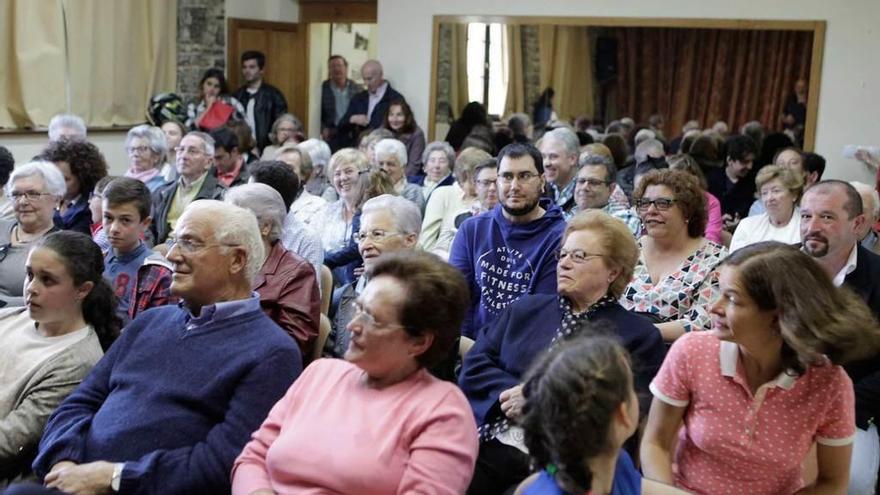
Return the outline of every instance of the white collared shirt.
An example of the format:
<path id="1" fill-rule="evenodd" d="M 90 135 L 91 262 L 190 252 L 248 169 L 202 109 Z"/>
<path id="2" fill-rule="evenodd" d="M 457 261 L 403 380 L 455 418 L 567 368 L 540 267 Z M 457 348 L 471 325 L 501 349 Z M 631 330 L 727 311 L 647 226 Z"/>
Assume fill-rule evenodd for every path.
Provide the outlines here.
<path id="1" fill-rule="evenodd" d="M 858 244 L 854 244 L 846 263 L 842 269 L 837 273 L 833 279 L 833 284 L 838 287 L 842 286 L 846 277 L 853 271 L 854 271 L 857 265 L 857 252 Z"/>
<path id="2" fill-rule="evenodd" d="M 383 98 L 388 86 L 387 80 L 377 89 L 375 93 L 368 92 L 369 96 L 368 109 L 368 118 L 371 118 L 373 112 L 375 108 L 379 102 Z"/>

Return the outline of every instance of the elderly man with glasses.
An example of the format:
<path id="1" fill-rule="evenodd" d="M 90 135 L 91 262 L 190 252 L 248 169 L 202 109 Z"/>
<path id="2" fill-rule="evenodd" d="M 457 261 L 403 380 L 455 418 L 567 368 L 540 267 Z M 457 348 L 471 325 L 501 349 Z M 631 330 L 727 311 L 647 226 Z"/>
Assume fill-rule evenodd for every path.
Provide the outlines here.
<path id="1" fill-rule="evenodd" d="M 615 181 L 617 170 L 611 158 L 600 155 L 594 155 L 584 154 L 579 161 L 580 168 L 576 174 L 574 195 L 577 207 L 565 215 L 567 222 L 578 212 L 595 209 L 603 211 L 625 223 L 635 238 L 639 238 L 641 231 L 641 223 L 638 216 L 629 208 L 624 207 L 610 199 L 617 188 Z"/>
<path id="2" fill-rule="evenodd" d="M 198 493 L 229 493 L 232 463 L 277 400 L 281 398 L 302 369 L 299 347 L 261 310 L 259 297 L 250 289 L 264 259 L 263 242 L 256 218 L 249 210 L 207 199 L 191 204 L 180 218 L 167 258 L 173 265 L 172 294 L 181 297 L 183 303 L 153 308 L 138 315 L 80 386 L 58 408 L 48 421 L 33 468 L 46 487 L 14 487 L 12 493 L 133 493 L 193 494 Z"/>
<path id="3" fill-rule="evenodd" d="M 159 189 L 152 196 L 152 224 L 150 228 L 155 245 L 164 243 L 175 228 L 178 219 L 189 204 L 196 200 L 211 199 L 221 200 L 225 192 L 225 188 L 211 171 L 215 150 L 214 138 L 205 133 L 196 131 L 186 134 L 176 149 L 176 165 L 179 175 L 179 180 Z"/>

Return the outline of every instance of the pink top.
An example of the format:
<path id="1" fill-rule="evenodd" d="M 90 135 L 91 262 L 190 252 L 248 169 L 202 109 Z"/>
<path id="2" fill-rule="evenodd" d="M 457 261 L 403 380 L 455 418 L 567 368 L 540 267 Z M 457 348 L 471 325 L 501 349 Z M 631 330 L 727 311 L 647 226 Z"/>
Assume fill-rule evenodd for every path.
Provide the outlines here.
<path id="1" fill-rule="evenodd" d="M 258 489 L 270 489 L 279 494 L 391 494 L 400 493 L 463 494 L 470 483 L 478 450 L 478 438 L 473 414 L 465 397 L 455 385 L 435 378 L 423 369 L 404 381 L 380 390 L 369 388 L 364 383 L 364 371 L 344 360 L 320 359 L 311 364 L 276 405 L 236 461 L 232 473 L 232 495 L 247 495 Z"/>
<path id="2" fill-rule="evenodd" d="M 704 237 L 716 243 L 721 244 L 721 233 L 723 226 L 722 213 L 720 201 L 713 195 L 707 192 L 703 192 L 706 200 L 707 216 L 707 223 L 704 232 Z"/>
<path id="3" fill-rule="evenodd" d="M 693 332 L 683 336 L 674 343 L 650 388 L 655 397 L 671 405 L 686 408 L 675 459 L 678 468 L 675 478 L 675 485 L 697 494 L 791 494 L 803 487 L 802 464 L 813 442 L 831 446 L 843 446 L 853 442 L 855 431 L 854 395 L 852 383 L 842 367 L 834 365 L 812 366 L 801 376 L 780 374 L 775 380 L 760 386 L 753 397 L 746 383 L 738 346 L 730 342 L 722 342 L 709 333 Z"/>

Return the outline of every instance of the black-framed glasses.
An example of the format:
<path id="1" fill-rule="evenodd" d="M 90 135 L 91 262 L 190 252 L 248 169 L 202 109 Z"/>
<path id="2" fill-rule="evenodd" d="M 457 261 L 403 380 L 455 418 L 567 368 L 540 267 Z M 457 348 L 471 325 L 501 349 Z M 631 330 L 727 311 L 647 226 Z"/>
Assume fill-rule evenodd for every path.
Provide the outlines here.
<path id="1" fill-rule="evenodd" d="M 498 178 L 504 183 L 512 183 L 514 179 L 518 180 L 520 182 L 528 182 L 537 178 L 541 175 L 536 173 L 526 171 L 516 174 L 509 172 L 499 173 Z"/>
<path id="2" fill-rule="evenodd" d="M 557 261 L 561 261 L 563 258 L 568 257 L 575 263 L 580 264 L 585 263 L 591 259 L 597 257 L 601 258 L 607 256 L 603 254 L 591 253 L 578 249 L 568 250 L 560 248 L 555 251 L 554 254 Z"/>
<path id="3" fill-rule="evenodd" d="M 9 194 L 9 198 L 14 202 L 22 201 L 20 200 L 25 199 L 28 201 L 35 201 L 39 200 L 43 196 L 52 196 L 52 194 L 48 192 L 28 191 L 21 192 L 17 191 L 14 191 Z"/>
<path id="4" fill-rule="evenodd" d="M 641 211 L 647 211 L 651 205 L 654 205 L 658 211 L 666 211 L 678 201 L 673 198 L 656 198 L 652 199 L 644 198 L 634 200 L 635 207 Z"/>
<path id="5" fill-rule="evenodd" d="M 481 180 L 475 180 L 476 185 L 482 186 L 482 187 L 486 188 L 490 187 L 496 183 L 496 180 L 492 179 L 485 179 Z"/>

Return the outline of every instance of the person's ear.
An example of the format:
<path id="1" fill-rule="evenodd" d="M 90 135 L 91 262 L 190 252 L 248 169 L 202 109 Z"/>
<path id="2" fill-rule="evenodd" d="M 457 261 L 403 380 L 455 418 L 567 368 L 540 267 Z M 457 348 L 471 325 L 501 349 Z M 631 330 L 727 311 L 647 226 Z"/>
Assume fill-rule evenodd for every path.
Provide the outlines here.
<path id="1" fill-rule="evenodd" d="M 853 220 L 853 231 L 857 234 L 861 232 L 864 227 L 864 225 L 867 221 L 866 215 L 863 213 L 856 216 Z"/>
<path id="2" fill-rule="evenodd" d="M 429 331 L 424 331 L 421 335 L 415 336 L 410 336 L 409 341 L 409 346 L 410 354 L 413 358 L 417 358 L 429 350 L 433 344 L 435 336 L 433 332 Z"/>
<path id="3" fill-rule="evenodd" d="M 406 234 L 404 238 L 404 245 L 408 248 L 412 248 L 417 244 L 418 240 L 418 235 L 413 233 L 409 234 Z"/>
<path id="4" fill-rule="evenodd" d="M 150 226 L 152 222 L 152 218 L 151 216 L 147 216 L 147 217 L 141 220 L 140 225 L 143 230 L 146 230 Z"/>
<path id="5" fill-rule="evenodd" d="M 94 282 L 90 281 L 86 281 L 79 286 L 76 290 L 76 295 L 75 297 L 77 301 L 81 303 L 88 295 L 94 287 Z"/>
<path id="6" fill-rule="evenodd" d="M 630 431 L 634 430 L 638 421 L 638 417 L 634 418 L 630 417 L 629 411 L 630 405 L 628 401 L 622 401 L 615 410 L 615 417 L 619 423 L 626 431 Z"/>
<path id="7" fill-rule="evenodd" d="M 230 247 L 233 251 L 232 261 L 229 266 L 229 272 L 233 274 L 243 273 L 246 269 L 247 266 L 248 254 L 244 247 L 240 246 Z"/>

